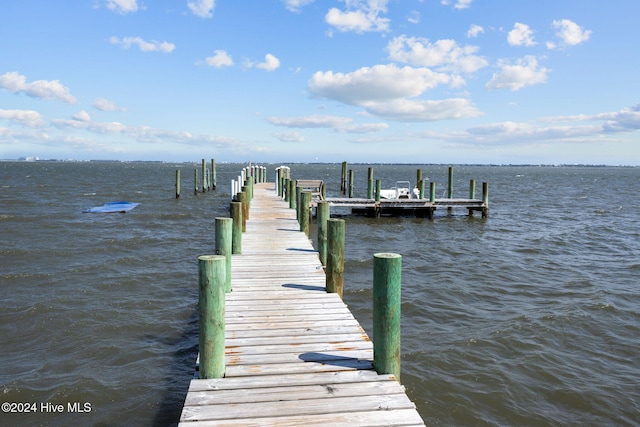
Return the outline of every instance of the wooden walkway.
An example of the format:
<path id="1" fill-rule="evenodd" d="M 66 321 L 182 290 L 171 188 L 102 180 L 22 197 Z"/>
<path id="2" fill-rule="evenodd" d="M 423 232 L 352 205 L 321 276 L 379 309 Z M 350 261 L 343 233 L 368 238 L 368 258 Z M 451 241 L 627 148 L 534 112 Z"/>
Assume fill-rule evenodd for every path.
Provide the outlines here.
<path id="1" fill-rule="evenodd" d="M 297 426 L 308 425 L 353 426 L 406 426 L 425 425 L 403 388 L 392 375 L 379 375 L 372 369 L 373 347 L 367 335 L 337 294 L 328 294 L 325 290 L 325 275 L 317 254 L 307 236 L 300 231 L 295 212 L 275 194 L 273 183 L 256 184 L 246 231 L 243 235 L 242 254 L 232 256 L 232 291 L 226 299 L 226 371 L 223 379 L 195 379 L 191 381 L 180 420 L 179 427 L 218 426 Z"/>

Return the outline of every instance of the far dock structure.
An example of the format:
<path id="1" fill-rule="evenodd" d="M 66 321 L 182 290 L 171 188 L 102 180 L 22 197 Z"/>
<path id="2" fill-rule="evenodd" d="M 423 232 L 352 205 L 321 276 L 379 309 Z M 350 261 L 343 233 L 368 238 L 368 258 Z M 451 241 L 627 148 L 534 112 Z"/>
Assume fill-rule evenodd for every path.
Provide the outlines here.
<path id="1" fill-rule="evenodd" d="M 346 162 L 343 162 L 343 166 L 341 190 L 344 194 L 348 186 L 349 190 L 349 197 L 341 197 L 319 198 L 327 201 L 331 207 L 344 207 L 352 209 L 352 213 L 378 217 L 382 215 L 402 215 L 413 214 L 417 216 L 432 219 L 437 208 L 446 208 L 449 212 L 454 208 L 467 208 L 469 217 L 478 210 L 483 218 L 487 218 L 489 209 L 488 196 L 488 183 L 482 182 L 482 195 L 481 199 L 476 198 L 476 181 L 472 179 L 469 185 L 469 198 L 453 198 L 453 168 L 449 166 L 448 173 L 447 197 L 436 198 L 436 182 L 430 181 L 426 189 L 427 180 L 422 179 L 422 170 L 418 169 L 415 190 L 408 187 L 409 181 L 399 181 L 407 184 L 406 192 L 397 197 L 387 198 L 381 197 L 381 186 L 380 179 L 373 183 L 373 169 L 369 168 L 368 175 L 367 198 L 359 198 L 353 197 L 353 171 L 349 169 L 349 177 L 348 184 L 345 184 Z M 429 195 L 425 194 L 428 188 Z"/>
<path id="2" fill-rule="evenodd" d="M 191 381 L 180 419 L 179 427 L 220 426 L 326 425 L 331 426 L 423 426 L 424 422 L 394 375 L 387 373 L 379 374 L 374 368 L 374 345 L 337 293 L 327 293 L 327 277 L 317 254 L 296 217 L 296 213 L 277 191 L 275 183 L 258 182 L 251 186 L 253 196 L 245 231 L 242 235 L 241 253 L 231 255 L 231 291 L 224 295 L 224 375 L 207 379 L 196 378 Z M 210 260 L 224 262 L 224 255 L 212 255 Z M 205 347 L 200 341 L 200 358 Z M 200 375 L 205 367 L 200 359 Z M 376 368 L 384 365 L 375 361 Z"/>

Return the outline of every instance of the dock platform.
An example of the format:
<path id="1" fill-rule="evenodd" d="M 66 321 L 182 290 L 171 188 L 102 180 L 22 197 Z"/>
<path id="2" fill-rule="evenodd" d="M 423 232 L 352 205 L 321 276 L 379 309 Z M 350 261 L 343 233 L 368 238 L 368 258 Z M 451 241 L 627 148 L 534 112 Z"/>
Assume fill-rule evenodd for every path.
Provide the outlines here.
<path id="1" fill-rule="evenodd" d="M 179 427 L 216 426 L 288 426 L 309 425 L 354 426 L 423 426 L 424 422 L 394 375 L 377 374 L 373 367 L 373 345 L 366 333 L 337 294 L 326 292 L 324 270 L 308 237 L 300 230 L 295 211 L 276 195 L 274 183 L 255 184 L 249 219 L 242 237 L 242 254 L 232 255 L 232 292 L 226 294 L 225 377 L 220 379 L 192 379 L 180 419 Z"/>
<path id="2" fill-rule="evenodd" d="M 488 203 L 482 200 L 476 199 L 446 198 L 436 199 L 432 201 L 428 199 L 381 199 L 377 202 L 375 199 L 359 198 L 327 198 L 326 200 L 331 207 L 340 207 L 351 208 L 353 214 L 363 214 L 372 216 L 414 214 L 418 216 L 425 216 L 433 219 L 434 211 L 439 208 L 466 208 L 470 216 L 475 211 L 480 211 L 483 218 L 488 215 Z M 318 200 L 314 200 L 317 204 Z"/>

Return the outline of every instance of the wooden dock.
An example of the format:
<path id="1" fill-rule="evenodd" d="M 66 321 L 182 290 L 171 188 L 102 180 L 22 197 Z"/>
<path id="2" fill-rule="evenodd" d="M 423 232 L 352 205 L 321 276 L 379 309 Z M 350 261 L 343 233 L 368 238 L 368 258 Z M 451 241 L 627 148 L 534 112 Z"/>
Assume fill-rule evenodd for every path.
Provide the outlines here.
<path id="1" fill-rule="evenodd" d="M 333 207 L 344 207 L 352 209 L 352 213 L 359 214 L 364 214 L 372 216 L 414 214 L 418 216 L 425 216 L 432 219 L 435 210 L 439 208 L 466 208 L 470 216 L 475 211 L 480 211 L 483 218 L 488 215 L 488 203 L 478 199 L 446 198 L 436 199 L 432 201 L 428 199 L 381 199 L 377 202 L 375 199 L 357 198 L 327 198 L 326 201 Z"/>
<path id="2" fill-rule="evenodd" d="M 325 274 L 316 252 L 306 235 L 300 231 L 295 212 L 275 194 L 273 183 L 255 184 L 250 215 L 242 241 L 242 254 L 232 256 L 232 292 L 226 295 L 225 377 L 221 379 L 195 379 L 191 381 L 180 420 L 179 427 L 204 426 L 288 426 L 309 425 L 354 426 L 404 426 L 425 425 L 402 387 L 392 375 L 379 375 L 373 368 L 373 346 L 368 336 L 339 297 L 325 291 Z"/>

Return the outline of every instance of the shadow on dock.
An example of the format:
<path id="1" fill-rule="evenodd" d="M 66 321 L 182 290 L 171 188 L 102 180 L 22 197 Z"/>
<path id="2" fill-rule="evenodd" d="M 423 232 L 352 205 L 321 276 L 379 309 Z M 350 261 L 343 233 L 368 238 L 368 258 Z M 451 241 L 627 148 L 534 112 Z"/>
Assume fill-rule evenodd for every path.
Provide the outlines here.
<path id="1" fill-rule="evenodd" d="M 282 287 L 296 289 L 314 291 L 319 291 L 326 292 L 326 288 L 322 286 L 318 286 L 299 284 L 292 284 L 286 283 L 282 285 Z"/>

